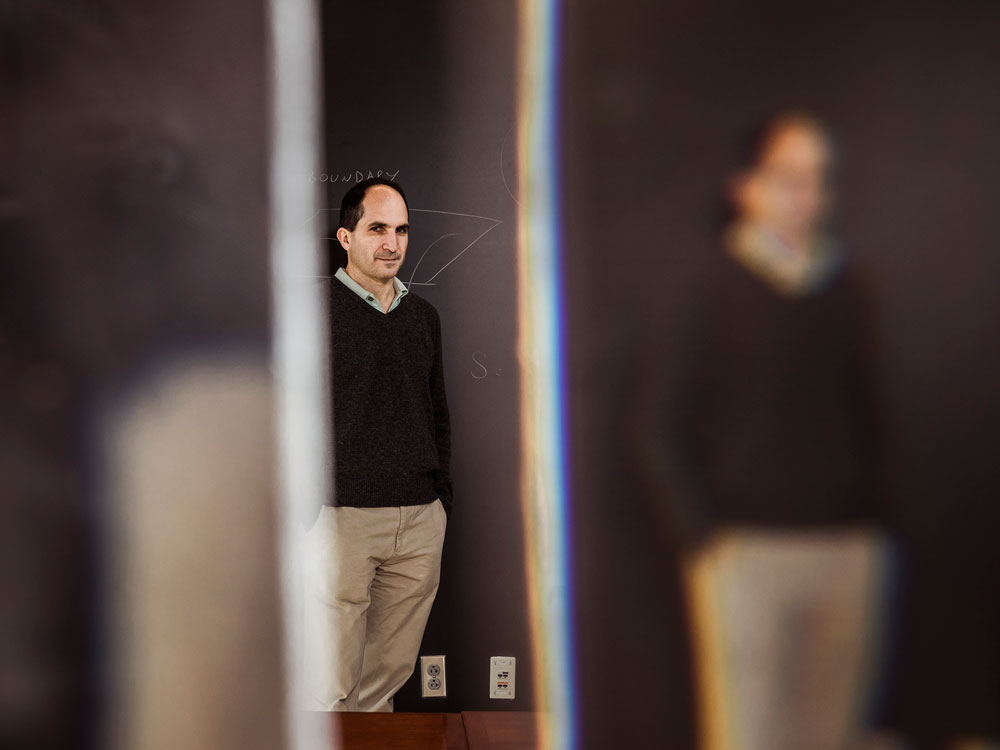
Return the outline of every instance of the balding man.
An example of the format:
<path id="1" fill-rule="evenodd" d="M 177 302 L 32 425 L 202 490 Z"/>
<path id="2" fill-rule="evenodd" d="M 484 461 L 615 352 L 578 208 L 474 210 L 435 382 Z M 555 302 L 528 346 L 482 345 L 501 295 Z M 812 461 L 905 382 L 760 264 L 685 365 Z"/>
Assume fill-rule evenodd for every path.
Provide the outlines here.
<path id="1" fill-rule="evenodd" d="M 338 711 L 392 711 L 394 695 L 412 673 L 427 620 L 438 587 L 442 547 L 451 502 L 449 417 L 442 365 L 441 325 L 437 311 L 429 302 L 409 292 L 396 276 L 405 258 L 409 230 L 408 207 L 403 189 L 395 182 L 376 178 L 356 184 L 343 198 L 337 237 L 348 256 L 347 266 L 338 270 L 330 287 L 335 476 L 333 505 L 324 506 L 308 535 L 312 554 L 307 599 L 307 675 L 311 708 Z"/>

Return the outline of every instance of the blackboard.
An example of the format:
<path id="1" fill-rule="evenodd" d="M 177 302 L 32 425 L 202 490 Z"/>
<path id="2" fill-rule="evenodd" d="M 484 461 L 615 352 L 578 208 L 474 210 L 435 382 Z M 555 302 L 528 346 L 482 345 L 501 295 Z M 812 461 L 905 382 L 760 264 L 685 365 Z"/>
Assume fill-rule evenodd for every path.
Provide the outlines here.
<path id="1" fill-rule="evenodd" d="M 455 503 L 445 545 L 441 585 L 420 653 L 447 655 L 448 698 L 422 701 L 415 678 L 396 697 L 396 711 L 527 710 L 533 707 L 520 499 L 519 389 L 516 338 L 516 4 L 424 3 L 323 4 L 323 25 L 326 169 L 306 177 L 324 185 L 328 203 L 317 219 L 327 238 L 331 273 L 347 259 L 335 238 L 340 200 L 350 186 L 372 175 L 396 179 L 406 190 L 410 211 L 410 241 L 399 279 L 438 308 L 442 322 L 447 391 L 452 418 Z M 515 701 L 488 699 L 489 656 L 516 656 L 521 665 Z"/>

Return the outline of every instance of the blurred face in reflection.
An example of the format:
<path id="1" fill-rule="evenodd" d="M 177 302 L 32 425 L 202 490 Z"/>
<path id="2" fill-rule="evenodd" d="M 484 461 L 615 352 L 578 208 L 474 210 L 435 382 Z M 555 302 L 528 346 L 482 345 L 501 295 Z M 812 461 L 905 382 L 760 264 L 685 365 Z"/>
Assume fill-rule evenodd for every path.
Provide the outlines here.
<path id="1" fill-rule="evenodd" d="M 830 179 L 831 154 L 828 139 L 818 126 L 803 120 L 790 120 L 777 126 L 765 144 L 757 164 L 734 180 L 734 200 L 742 218 L 770 230 L 792 245 L 807 246 L 823 228 L 831 200 Z"/>
<path id="2" fill-rule="evenodd" d="M 353 231 L 341 227 L 336 235 L 348 255 L 348 272 L 353 276 L 358 275 L 377 284 L 387 283 L 396 276 L 404 261 L 408 240 L 408 212 L 404 200 L 396 190 L 384 185 L 375 185 L 368 189 L 362 202 L 363 213 Z"/>

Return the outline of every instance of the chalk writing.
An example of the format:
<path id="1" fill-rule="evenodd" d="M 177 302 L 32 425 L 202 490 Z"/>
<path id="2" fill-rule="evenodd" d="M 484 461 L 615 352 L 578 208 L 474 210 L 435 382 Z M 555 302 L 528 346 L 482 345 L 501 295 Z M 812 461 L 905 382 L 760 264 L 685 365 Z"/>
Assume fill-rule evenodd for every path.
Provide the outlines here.
<path id="1" fill-rule="evenodd" d="M 479 352 L 478 351 L 473 353 L 472 357 L 473 361 L 478 369 L 470 372 L 473 378 L 480 380 L 486 378 L 489 373 L 488 369 L 485 366 L 477 357 L 486 357 L 485 353 Z M 482 374 L 478 374 L 480 370 Z"/>
<path id="2" fill-rule="evenodd" d="M 339 183 L 360 182 L 367 179 L 377 178 L 379 177 L 394 181 L 400 172 L 398 169 L 394 172 L 379 169 L 366 171 L 356 170 L 344 172 L 330 173 L 323 173 L 318 176 L 315 173 L 311 173 L 310 178 L 311 182 L 324 182 Z"/>
<path id="3" fill-rule="evenodd" d="M 476 351 L 472 353 L 472 359 L 475 365 L 476 369 L 470 371 L 471 376 L 475 379 L 480 380 L 485 379 L 491 373 L 485 362 L 487 356 L 484 352 Z M 502 368 L 497 368 L 493 373 L 498 376 L 502 373 Z"/>

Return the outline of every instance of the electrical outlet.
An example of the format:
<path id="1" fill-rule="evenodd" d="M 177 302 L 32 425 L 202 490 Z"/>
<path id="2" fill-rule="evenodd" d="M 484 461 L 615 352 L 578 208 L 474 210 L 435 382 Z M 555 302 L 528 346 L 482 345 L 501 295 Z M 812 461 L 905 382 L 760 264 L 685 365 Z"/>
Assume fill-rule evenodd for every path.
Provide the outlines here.
<path id="1" fill-rule="evenodd" d="M 516 657 L 495 656 L 490 658 L 490 699 L 505 699 L 514 700 L 515 694 Z"/>
<path id="2" fill-rule="evenodd" d="M 437 656 L 420 656 L 421 669 L 420 671 L 421 687 L 422 698 L 446 697 L 445 655 Z"/>

